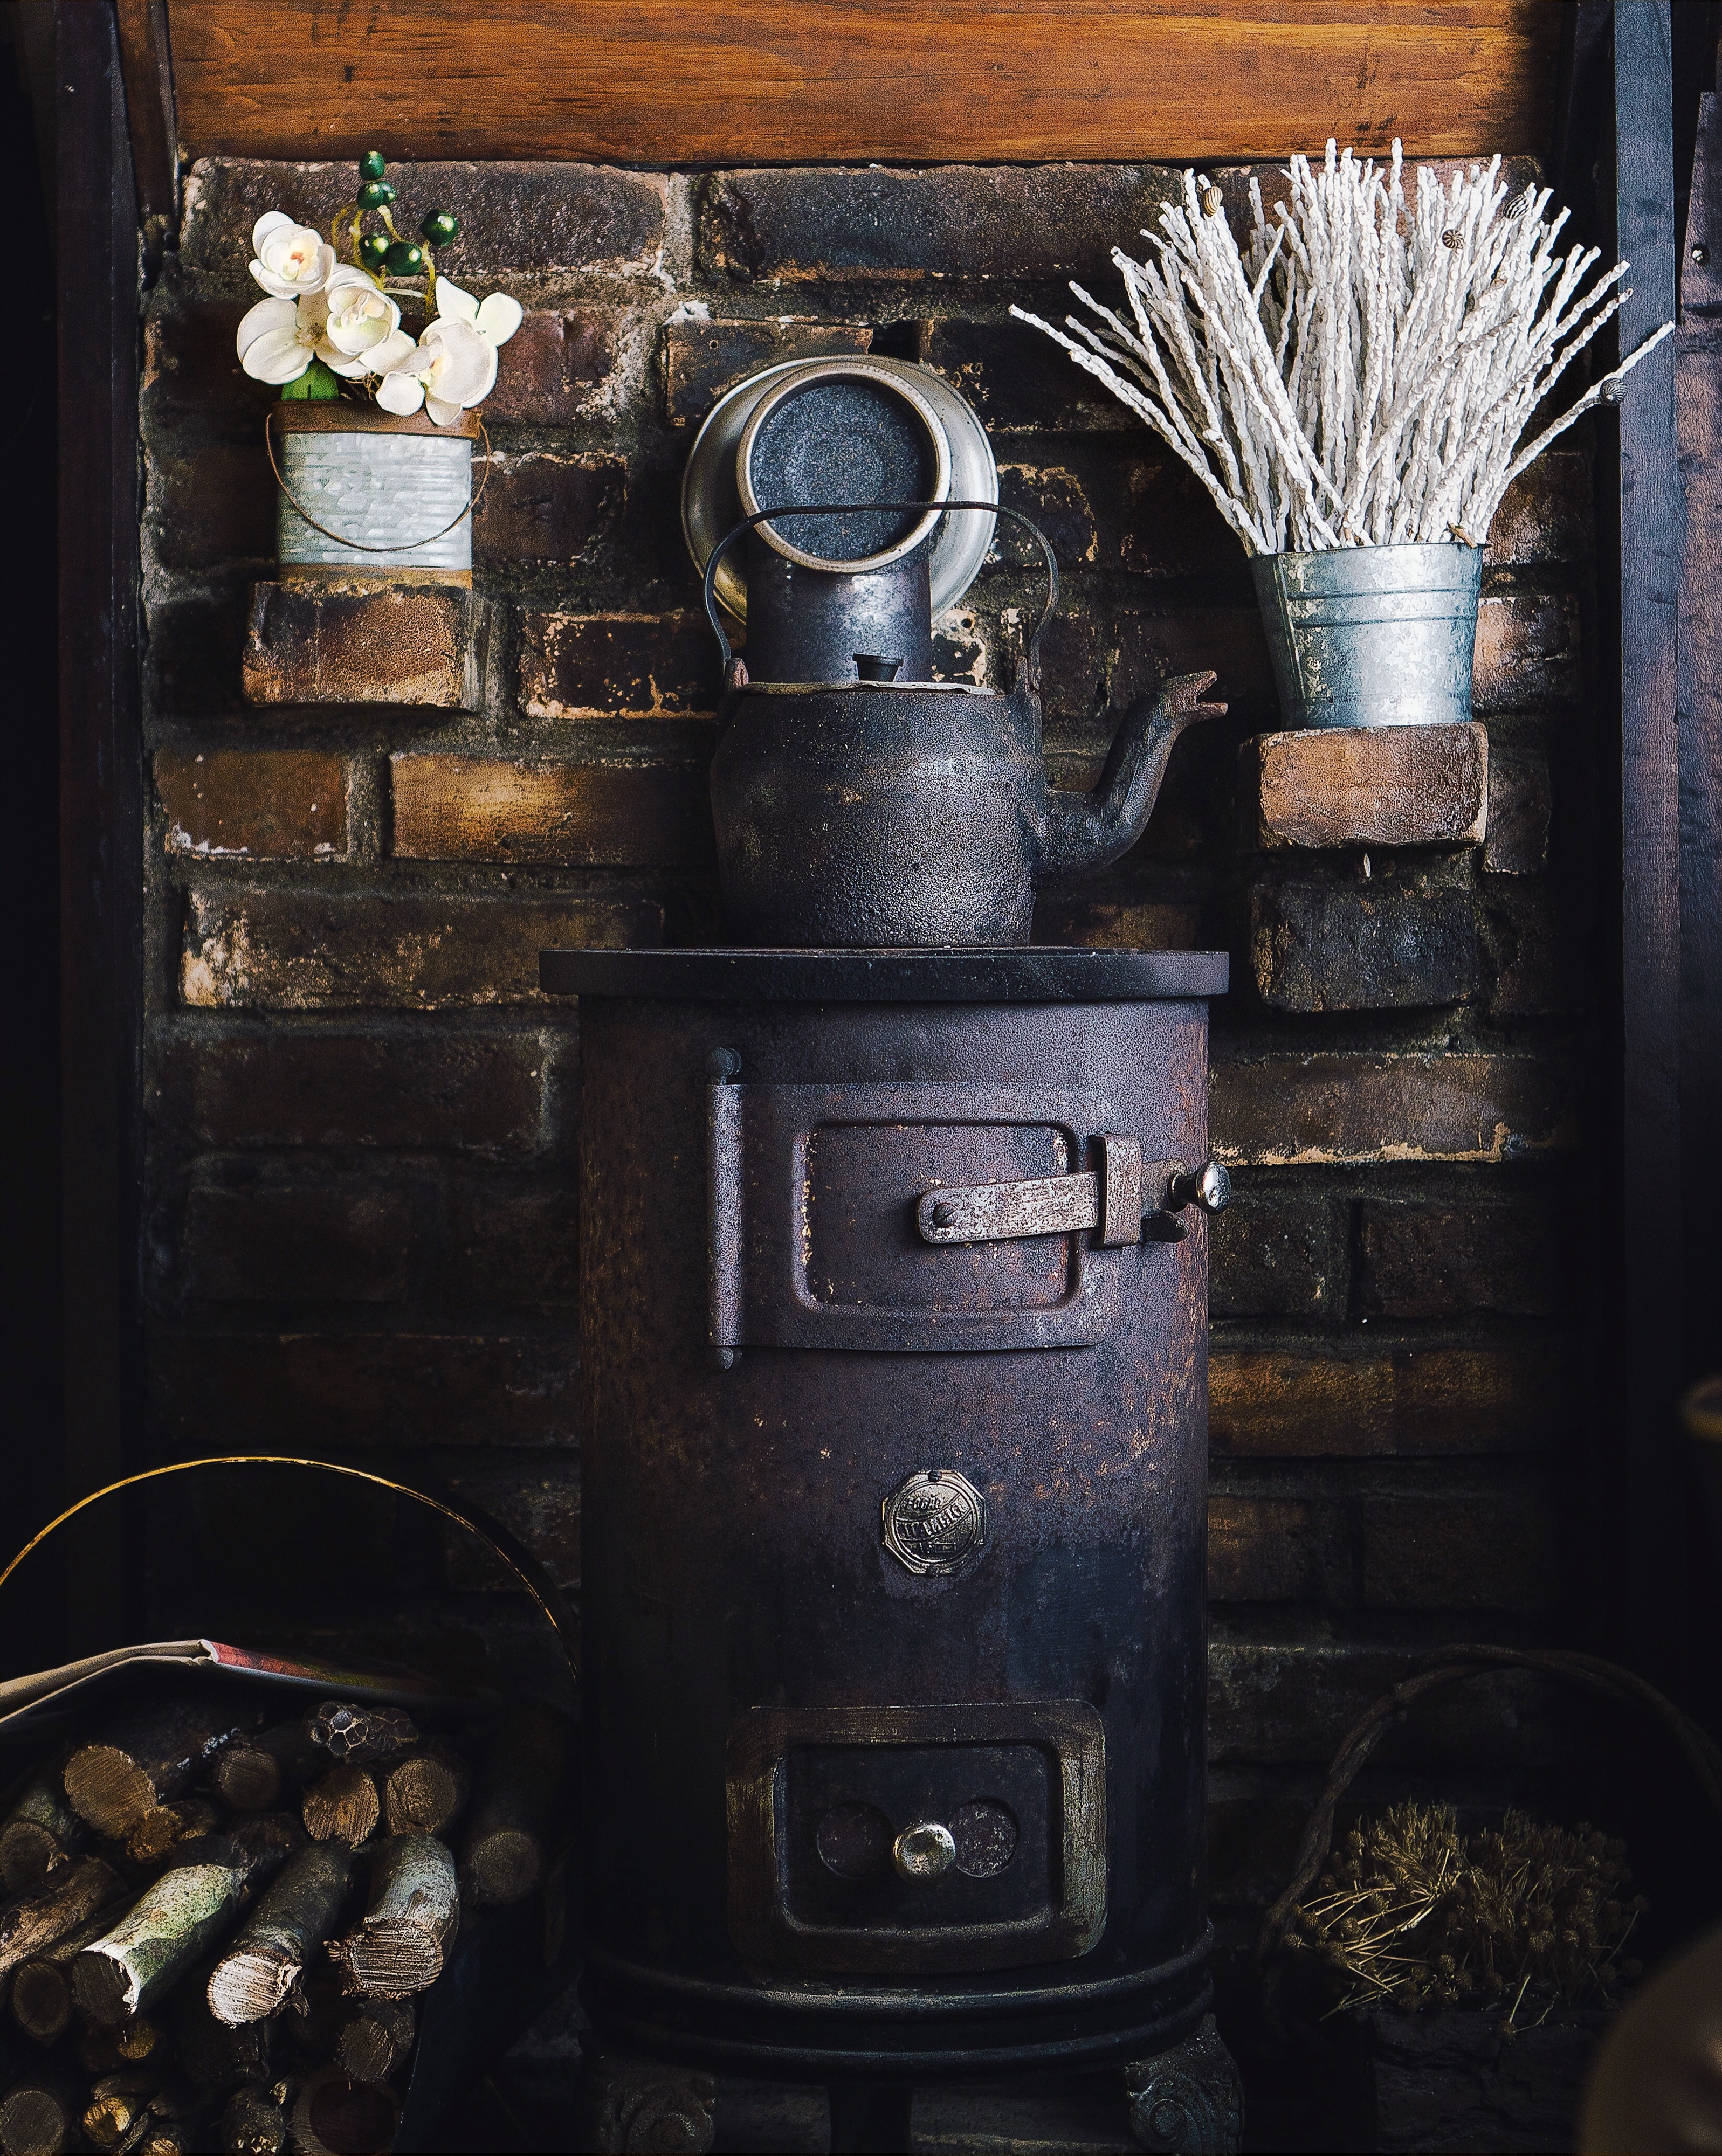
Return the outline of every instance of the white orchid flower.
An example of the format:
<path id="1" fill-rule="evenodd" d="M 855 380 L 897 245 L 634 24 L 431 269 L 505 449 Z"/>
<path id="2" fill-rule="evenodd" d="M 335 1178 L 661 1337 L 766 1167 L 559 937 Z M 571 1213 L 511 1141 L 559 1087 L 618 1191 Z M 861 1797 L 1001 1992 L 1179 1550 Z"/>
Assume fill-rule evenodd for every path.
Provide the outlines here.
<path id="1" fill-rule="evenodd" d="M 492 346 L 499 346 L 508 341 L 519 328 L 524 312 L 519 301 L 500 291 L 489 295 L 481 304 L 473 295 L 443 277 L 436 281 L 438 318 L 460 321 L 471 325 Z"/>
<path id="2" fill-rule="evenodd" d="M 443 427 L 455 423 L 462 410 L 479 404 L 494 387 L 497 364 L 496 346 L 471 324 L 457 318 L 433 320 L 409 357 L 385 374 L 376 392 L 377 402 L 386 410 L 405 417 L 424 408 L 434 424 Z"/>
<path id="3" fill-rule="evenodd" d="M 400 307 L 362 271 L 341 264 L 330 275 L 323 295 L 327 306 L 326 326 L 316 352 L 336 374 L 352 379 L 368 374 L 382 375 L 402 364 L 414 349 L 413 338 L 399 329 Z"/>
<path id="4" fill-rule="evenodd" d="M 337 265 L 335 249 L 315 228 L 298 226 L 285 213 L 276 211 L 265 213 L 255 223 L 251 239 L 255 257 L 249 265 L 253 278 L 273 297 L 289 300 L 317 292 L 326 285 Z"/>
<path id="5" fill-rule="evenodd" d="M 239 326 L 235 343 L 242 367 L 248 375 L 270 383 L 284 384 L 298 379 L 318 356 L 327 324 L 328 304 L 321 291 L 296 301 L 275 296 L 261 300 L 247 311 Z"/>

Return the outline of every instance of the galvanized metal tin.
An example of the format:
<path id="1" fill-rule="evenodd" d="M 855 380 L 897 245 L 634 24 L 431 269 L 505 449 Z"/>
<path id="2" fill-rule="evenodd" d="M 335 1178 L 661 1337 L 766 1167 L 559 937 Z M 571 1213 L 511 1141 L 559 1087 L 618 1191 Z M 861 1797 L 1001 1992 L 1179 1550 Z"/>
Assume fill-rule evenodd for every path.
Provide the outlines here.
<path id="1" fill-rule="evenodd" d="M 277 501 L 277 557 L 284 575 L 308 572 L 321 580 L 332 572 L 399 580 L 401 572 L 470 582 L 472 559 L 470 516 L 462 513 L 472 493 L 472 440 L 469 431 L 341 426 L 337 420 L 308 428 L 285 422 L 278 441 L 283 486 Z"/>
<path id="2" fill-rule="evenodd" d="M 1082 1232 L 935 1248 L 913 1226 L 923 1189 L 1078 1172 L 1112 1132 L 1140 1147 L 1145 1188 L 1206 1151 L 1206 998 L 1225 986 L 1223 956 L 1039 950 L 993 953 L 546 952 L 544 985 L 581 996 L 581 1273 L 587 2008 L 606 2043 L 742 2071 L 905 2078 L 1139 2058 L 1182 2040 L 1209 2004 L 1203 1873 L 1206 1229 L 1116 1247 Z"/>
<path id="3" fill-rule="evenodd" d="M 1263 618 L 1284 726 L 1288 728 L 1463 723 L 1469 721 L 1482 548 L 1443 543 L 1359 547 L 1255 557 L 1251 565 Z"/>

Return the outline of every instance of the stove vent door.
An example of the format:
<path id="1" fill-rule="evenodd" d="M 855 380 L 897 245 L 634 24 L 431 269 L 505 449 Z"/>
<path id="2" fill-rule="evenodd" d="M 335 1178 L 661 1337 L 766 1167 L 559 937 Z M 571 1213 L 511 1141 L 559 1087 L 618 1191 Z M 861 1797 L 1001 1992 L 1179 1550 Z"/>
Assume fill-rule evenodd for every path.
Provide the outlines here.
<path id="1" fill-rule="evenodd" d="M 815 1086 L 717 1083 L 710 1087 L 711 1343 L 720 1350 L 759 1346 L 918 1353 L 1093 1346 L 1106 1336 L 1118 1308 L 1120 1251 L 1084 1228 L 958 1244 L 931 1243 L 918 1227 L 918 1208 L 931 1192 L 1070 1178 L 1073 1199 L 1094 1188 L 1090 1161 L 1113 1118 L 1098 1095 L 960 1084 Z M 1074 1201 L 1064 1217 L 1083 1217 Z"/>
<path id="2" fill-rule="evenodd" d="M 750 1964 L 824 1973 L 869 1972 L 909 1976 L 1020 1967 L 1078 1958 L 1098 1943 L 1107 1912 L 1104 1733 L 1098 1712 L 1082 1701 L 751 1712 L 736 1719 L 727 1748 L 730 1931 Z"/>

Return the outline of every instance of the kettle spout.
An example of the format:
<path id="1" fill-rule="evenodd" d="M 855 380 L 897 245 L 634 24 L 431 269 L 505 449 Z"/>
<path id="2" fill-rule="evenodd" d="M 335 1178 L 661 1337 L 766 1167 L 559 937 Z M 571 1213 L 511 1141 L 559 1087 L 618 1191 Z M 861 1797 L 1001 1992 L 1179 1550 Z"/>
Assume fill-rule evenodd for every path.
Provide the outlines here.
<path id="1" fill-rule="evenodd" d="M 1173 746 L 1186 725 L 1225 715 L 1226 705 L 1198 701 L 1217 676 L 1210 670 L 1169 678 L 1152 697 L 1144 696 L 1130 707 L 1118 729 L 1099 783 L 1091 794 L 1048 788 L 1046 834 L 1041 847 L 1037 881 L 1061 880 L 1108 865 L 1125 852 L 1140 836 L 1154 807 Z"/>

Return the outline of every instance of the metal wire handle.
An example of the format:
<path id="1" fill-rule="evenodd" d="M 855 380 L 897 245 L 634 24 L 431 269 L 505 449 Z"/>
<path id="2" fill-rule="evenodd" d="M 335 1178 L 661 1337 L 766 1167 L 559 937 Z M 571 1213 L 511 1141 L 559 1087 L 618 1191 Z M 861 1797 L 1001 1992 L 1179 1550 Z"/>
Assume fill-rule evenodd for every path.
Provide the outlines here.
<path id="1" fill-rule="evenodd" d="M 727 672 L 733 660 L 732 649 L 720 618 L 715 595 L 716 572 L 722 555 L 744 534 L 775 516 L 840 515 L 873 511 L 896 512 L 931 509 L 983 511 L 1011 519 L 1032 534 L 1041 547 L 1047 571 L 1049 588 L 1047 600 L 1027 644 L 1026 655 L 1031 679 L 1038 673 L 1038 641 L 1057 606 L 1060 587 L 1056 554 L 1044 533 L 1027 516 L 994 501 L 969 501 L 869 502 L 835 505 L 787 504 L 760 511 L 743 520 L 721 539 L 707 560 L 704 578 L 704 603 L 708 620 L 720 645 L 722 665 Z M 844 564 L 832 563 L 833 573 L 843 573 Z"/>
<path id="2" fill-rule="evenodd" d="M 448 524 L 425 537 L 377 546 L 351 539 L 316 521 L 303 506 L 288 485 L 276 459 L 271 421 L 282 409 L 278 403 L 265 410 L 265 443 L 273 473 L 280 490 L 301 519 L 315 531 L 354 551 L 374 554 L 393 554 L 428 547 L 455 529 L 476 508 L 487 484 L 491 449 L 482 418 L 474 414 L 483 441 L 483 473 L 475 492 L 470 490 L 467 502 Z"/>

